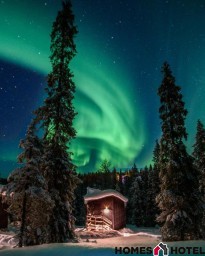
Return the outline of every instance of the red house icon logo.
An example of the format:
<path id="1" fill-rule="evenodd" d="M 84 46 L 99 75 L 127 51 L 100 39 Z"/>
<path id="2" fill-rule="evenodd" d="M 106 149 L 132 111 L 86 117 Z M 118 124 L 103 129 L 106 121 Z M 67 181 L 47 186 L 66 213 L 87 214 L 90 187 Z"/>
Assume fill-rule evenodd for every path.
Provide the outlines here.
<path id="1" fill-rule="evenodd" d="M 163 244 L 161 241 L 153 250 L 153 255 L 155 256 L 159 256 L 159 253 L 161 249 L 163 253 L 163 256 L 168 256 L 169 254 L 169 250 L 167 244 Z"/>

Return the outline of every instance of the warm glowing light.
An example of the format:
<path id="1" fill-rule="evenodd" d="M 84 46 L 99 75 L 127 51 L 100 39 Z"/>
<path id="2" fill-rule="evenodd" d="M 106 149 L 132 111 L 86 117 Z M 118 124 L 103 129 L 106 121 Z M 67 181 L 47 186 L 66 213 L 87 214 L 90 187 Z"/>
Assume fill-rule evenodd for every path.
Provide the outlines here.
<path id="1" fill-rule="evenodd" d="M 104 210 L 104 213 L 107 214 L 110 212 L 109 208 L 106 206 Z"/>

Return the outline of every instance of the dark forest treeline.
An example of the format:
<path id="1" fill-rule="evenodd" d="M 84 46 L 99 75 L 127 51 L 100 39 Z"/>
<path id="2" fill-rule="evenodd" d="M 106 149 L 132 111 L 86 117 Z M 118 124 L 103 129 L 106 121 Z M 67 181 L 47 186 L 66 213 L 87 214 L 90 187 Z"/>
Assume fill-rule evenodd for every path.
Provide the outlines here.
<path id="1" fill-rule="evenodd" d="M 133 224 L 139 226 L 156 226 L 156 218 L 158 211 L 155 201 L 155 197 L 159 191 L 158 170 L 150 165 L 150 168 L 146 167 L 143 169 L 138 170 L 135 164 L 132 168 L 125 171 L 119 171 L 115 169 L 108 168 L 104 170 L 100 170 L 96 172 L 85 174 L 79 174 L 79 178 L 83 181 L 76 190 L 75 210 L 76 224 L 79 225 L 85 225 L 86 212 L 83 199 L 87 191 L 87 187 L 97 188 L 103 190 L 108 189 L 112 189 L 116 190 L 121 193 L 128 198 L 127 211 L 127 224 Z M 106 160 L 102 164 L 106 163 Z"/>

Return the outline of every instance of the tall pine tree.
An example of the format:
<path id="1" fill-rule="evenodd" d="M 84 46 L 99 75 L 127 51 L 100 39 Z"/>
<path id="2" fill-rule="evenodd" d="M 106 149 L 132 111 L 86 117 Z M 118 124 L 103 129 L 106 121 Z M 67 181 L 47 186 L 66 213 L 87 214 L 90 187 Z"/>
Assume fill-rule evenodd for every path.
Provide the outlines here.
<path id="1" fill-rule="evenodd" d="M 149 169 L 148 176 L 148 185 L 146 193 L 146 225 L 149 226 L 154 226 L 158 223 L 156 223 L 156 218 L 159 212 L 156 202 L 156 196 L 158 195 L 159 191 L 159 163 L 160 149 L 161 148 L 157 140 L 156 143 L 153 153 L 153 164 L 154 162 L 153 168 L 151 164 Z"/>
<path id="2" fill-rule="evenodd" d="M 48 76 L 48 85 L 46 89 L 47 95 L 44 105 L 35 112 L 37 117 L 36 122 L 41 124 L 44 131 L 44 135 L 43 139 L 44 143 L 43 165 L 42 170 L 48 184 L 48 190 L 52 199 L 55 203 L 49 225 L 49 242 L 64 242 L 74 237 L 74 220 L 73 211 L 74 191 L 79 180 L 76 175 L 75 168 L 71 158 L 72 154 L 70 151 L 70 144 L 72 140 L 76 136 L 76 132 L 73 126 L 73 121 L 76 115 L 73 104 L 73 100 L 75 91 L 75 85 L 73 81 L 73 75 L 69 67 L 70 62 L 76 53 L 76 46 L 74 42 L 74 38 L 77 34 L 77 30 L 74 24 L 74 16 L 72 12 L 71 1 L 64 1 L 62 10 L 58 12 L 57 18 L 53 24 L 51 36 L 51 54 L 50 59 L 52 66 L 52 70 Z"/>
<path id="3" fill-rule="evenodd" d="M 129 198 L 130 202 L 130 206 L 131 208 L 130 215 L 128 221 L 134 225 L 138 226 L 144 226 L 145 222 L 145 207 L 144 202 L 145 194 L 143 193 L 144 191 L 144 187 L 143 189 L 144 184 L 141 176 L 139 175 L 138 175 L 133 182 L 131 188 L 130 186 L 130 191 L 132 194 L 133 195 Z"/>
<path id="4" fill-rule="evenodd" d="M 160 190 L 159 183 L 160 183 L 159 179 L 160 165 L 160 146 L 158 141 L 157 139 L 153 153 L 153 163 L 152 178 L 152 185 L 151 183 L 152 189 L 152 196 L 154 203 L 155 212 L 157 215 L 158 211 L 156 204 L 156 197 L 158 194 Z"/>
<path id="5" fill-rule="evenodd" d="M 162 239 L 166 241 L 198 239 L 199 237 L 199 223 L 202 207 L 198 191 L 198 181 L 194 167 L 192 158 L 188 154 L 183 141 L 187 139 L 187 135 L 185 125 L 185 120 L 187 113 L 182 99 L 181 88 L 175 84 L 175 79 L 171 71 L 169 64 L 165 62 L 162 68 L 163 79 L 158 91 L 161 105 L 159 110 L 161 121 L 162 136 L 160 143 L 160 192 L 156 199 L 161 212 L 157 220 L 162 223 L 161 234 L 162 232 Z"/>
<path id="6" fill-rule="evenodd" d="M 198 172 L 199 178 L 199 190 L 201 194 L 204 206 L 205 204 L 205 130 L 204 126 L 200 120 L 198 120 L 197 125 L 197 131 L 195 139 L 194 149 L 193 153 L 194 159 L 194 163 L 195 167 Z M 203 210 L 203 216 L 201 226 L 202 230 L 203 238 L 205 238 L 205 210 Z"/>
<path id="7" fill-rule="evenodd" d="M 205 130 L 204 126 L 200 120 L 198 120 L 197 125 L 197 131 L 195 141 L 193 154 L 194 158 L 194 163 L 196 168 L 199 172 L 200 177 L 199 180 L 199 187 L 200 191 L 203 196 L 205 195 Z"/>

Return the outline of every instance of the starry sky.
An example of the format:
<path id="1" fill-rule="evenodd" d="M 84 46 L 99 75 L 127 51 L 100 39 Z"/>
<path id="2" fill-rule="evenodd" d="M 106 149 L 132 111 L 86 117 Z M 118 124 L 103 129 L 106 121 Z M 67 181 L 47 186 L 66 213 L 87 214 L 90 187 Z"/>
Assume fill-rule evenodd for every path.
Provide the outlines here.
<path id="1" fill-rule="evenodd" d="M 169 62 L 176 78 L 176 83 L 181 86 L 188 114 L 186 124 L 189 137 L 186 143 L 188 150 L 191 154 L 195 135 L 197 118 L 205 123 L 205 4 L 204 0 L 72 0 L 74 16 L 79 32 L 75 40 L 78 52 L 71 65 L 77 90 L 74 104 L 78 113 L 74 124 L 77 131 L 77 137 L 71 145 L 71 149 L 74 153 L 73 160 L 80 172 L 87 172 L 97 170 L 101 161 L 107 158 L 116 168 L 124 168 L 132 166 L 134 161 L 139 168 L 151 163 L 155 140 L 161 137 L 160 122 L 158 113 L 159 101 L 157 90 L 162 80 L 161 67 L 165 60 Z M 55 0 L 0 0 L 0 175 L 5 177 L 17 166 L 16 159 L 20 151 L 18 148 L 19 140 L 24 138 L 26 129 L 32 118 L 32 111 L 42 104 L 45 97 L 44 88 L 46 84 L 46 77 L 50 69 L 49 57 L 50 35 L 52 24 L 61 6 L 61 1 Z"/>

